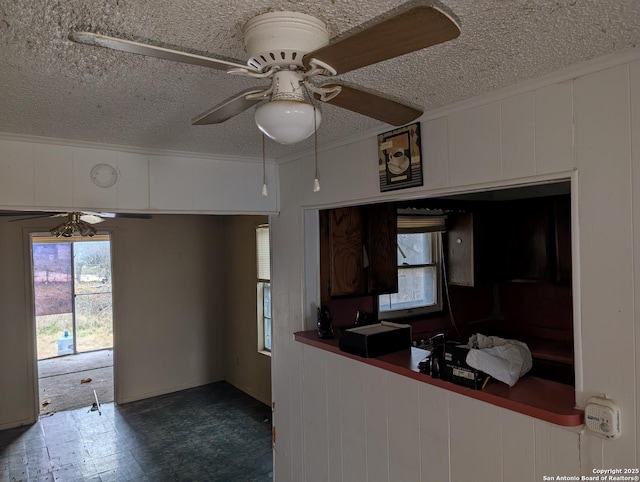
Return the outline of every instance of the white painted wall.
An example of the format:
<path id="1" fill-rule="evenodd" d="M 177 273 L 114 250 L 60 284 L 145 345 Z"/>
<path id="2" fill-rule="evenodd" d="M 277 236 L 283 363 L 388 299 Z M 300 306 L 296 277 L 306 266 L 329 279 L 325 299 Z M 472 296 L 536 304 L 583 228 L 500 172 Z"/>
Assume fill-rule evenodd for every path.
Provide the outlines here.
<path id="1" fill-rule="evenodd" d="M 225 280 L 219 269 L 225 264 L 222 218 L 214 216 L 172 215 L 157 215 L 148 220 L 116 219 L 108 223 L 119 222 L 113 234 L 114 338 L 116 403 L 123 403 L 223 380 L 225 376 L 225 346 L 224 335 L 226 320 L 224 313 L 226 300 L 224 294 Z"/>
<path id="2" fill-rule="evenodd" d="M 61 141 L 3 134 L 0 138 L 0 209 L 99 210 L 106 211 L 137 212 L 148 211 L 170 213 L 180 212 L 187 213 L 219 214 L 242 213 L 268 214 L 277 212 L 278 200 L 278 182 L 275 163 L 268 162 L 266 171 L 270 194 L 267 198 L 262 196 L 263 170 L 260 160 L 226 156 L 208 156 L 175 152 L 156 152 L 140 149 L 84 143 L 68 143 Z M 112 188 L 98 188 L 91 183 L 89 174 L 92 167 L 99 163 L 109 163 L 121 173 L 118 181 Z"/>
<path id="3" fill-rule="evenodd" d="M 263 352 L 258 352 L 257 310 L 258 306 L 257 294 L 256 227 L 269 222 L 267 216 L 227 216 L 219 218 L 224 238 L 221 247 L 223 259 L 219 269 L 224 282 L 222 306 L 225 325 L 224 337 L 225 351 L 225 378 L 228 382 L 266 404 L 271 406 L 271 357 Z"/>
<path id="4" fill-rule="evenodd" d="M 540 481 L 544 475 L 591 475 L 594 468 L 634 468 L 639 466 L 638 432 L 640 371 L 640 335 L 635 304 L 640 284 L 640 213 L 640 48 L 507 89 L 490 97 L 468 101 L 424 116 L 422 123 L 424 186 L 380 195 L 377 174 L 376 133 L 320 152 L 321 192 L 312 194 L 313 159 L 309 154 L 280 165 L 281 213 L 272 219 L 274 323 L 273 379 L 274 421 L 277 437 L 275 448 L 275 479 L 279 481 L 444 481 Z M 583 407 L 586 397 L 605 392 L 621 405 L 624 433 L 618 440 L 608 441 L 521 415 L 297 343 L 292 338 L 292 332 L 313 328 L 312 307 L 318 301 L 317 288 L 305 273 L 315 269 L 304 246 L 314 247 L 317 234 L 304 232 L 304 209 L 415 197 L 422 197 L 571 177 L 574 203 L 574 299 L 578 405 Z"/>

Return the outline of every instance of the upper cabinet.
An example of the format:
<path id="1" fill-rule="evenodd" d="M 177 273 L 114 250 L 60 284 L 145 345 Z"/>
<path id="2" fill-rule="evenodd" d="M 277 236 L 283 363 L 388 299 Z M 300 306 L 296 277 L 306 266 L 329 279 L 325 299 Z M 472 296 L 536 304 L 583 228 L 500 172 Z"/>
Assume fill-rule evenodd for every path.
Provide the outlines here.
<path id="1" fill-rule="evenodd" d="M 336 296 L 354 294 L 365 294 L 367 289 L 365 272 L 364 217 L 364 208 L 359 207 L 333 209 L 328 212 L 329 230 L 329 292 L 331 296 Z"/>
<path id="2" fill-rule="evenodd" d="M 367 207 L 367 241 L 366 250 L 369 264 L 367 280 L 369 293 L 375 294 L 394 293 L 398 291 L 397 238 L 397 211 L 393 203 L 371 205 Z"/>
<path id="3" fill-rule="evenodd" d="M 541 281 L 568 284 L 571 280 L 571 212 L 570 195 L 535 199 L 530 199 L 509 203 L 506 218 L 511 220 L 504 225 L 504 235 L 507 245 L 504 269 L 507 280 Z"/>
<path id="4" fill-rule="evenodd" d="M 396 210 L 393 204 L 387 203 L 325 210 L 320 212 L 321 252 L 321 296 L 324 301 L 330 297 L 389 293 L 397 291 L 397 219 Z"/>
<path id="5" fill-rule="evenodd" d="M 518 202 L 509 206 L 509 211 L 506 215 L 509 221 L 505 223 L 504 230 L 507 243 L 505 269 L 507 280 L 523 280 L 552 281 L 555 268 L 554 264 L 553 227 L 553 212 L 548 201 L 527 200 Z"/>
<path id="6" fill-rule="evenodd" d="M 449 284 L 464 286 L 475 286 L 488 282 L 511 281 L 538 281 L 568 284 L 571 279 L 571 214 L 570 197 L 566 195 L 522 200 L 516 200 L 469 205 L 468 212 L 454 212 L 449 215 L 447 221 L 447 271 Z"/>
<path id="7" fill-rule="evenodd" d="M 447 233 L 448 237 L 447 262 L 448 283 L 453 285 L 466 286 L 475 286 L 487 278 L 483 272 L 481 261 L 487 257 L 485 248 L 487 243 L 488 231 L 486 224 L 481 221 L 480 216 L 471 212 L 464 213 L 451 213 L 447 219 Z"/>

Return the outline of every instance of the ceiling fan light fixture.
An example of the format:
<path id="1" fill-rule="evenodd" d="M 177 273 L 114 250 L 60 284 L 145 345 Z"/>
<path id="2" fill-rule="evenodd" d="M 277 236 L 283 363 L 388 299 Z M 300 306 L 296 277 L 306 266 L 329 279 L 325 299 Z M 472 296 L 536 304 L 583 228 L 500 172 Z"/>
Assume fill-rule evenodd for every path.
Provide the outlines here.
<path id="1" fill-rule="evenodd" d="M 273 100 L 258 107 L 255 113 L 255 121 L 258 127 L 266 136 L 279 143 L 285 145 L 298 143 L 312 135 L 320 124 L 321 120 L 321 114 L 319 110 L 312 105 L 302 101 L 290 100 Z"/>
<path id="2" fill-rule="evenodd" d="M 55 227 L 50 230 L 51 235 L 58 237 L 72 237 L 77 234 L 83 237 L 93 237 L 97 232 L 95 228 L 89 224 L 81 220 L 80 219 L 80 213 L 69 213 L 69 220 Z"/>

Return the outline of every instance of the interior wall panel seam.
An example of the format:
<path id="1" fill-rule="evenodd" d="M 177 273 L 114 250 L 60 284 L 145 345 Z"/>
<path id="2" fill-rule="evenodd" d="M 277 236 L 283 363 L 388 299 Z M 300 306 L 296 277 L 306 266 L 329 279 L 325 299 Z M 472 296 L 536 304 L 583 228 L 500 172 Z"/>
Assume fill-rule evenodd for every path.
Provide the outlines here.
<path id="1" fill-rule="evenodd" d="M 538 156 L 537 147 L 537 141 L 538 143 L 537 134 L 537 96 L 538 98 L 537 90 L 531 90 L 532 95 L 533 97 L 532 102 L 533 114 L 533 122 L 532 126 L 533 132 L 533 169 L 535 174 L 539 174 L 537 156 Z"/>
<path id="2" fill-rule="evenodd" d="M 628 113 L 629 137 L 629 152 L 630 156 L 629 171 L 629 178 L 631 198 L 630 214 L 632 227 L 631 229 L 632 243 L 631 257 L 632 255 L 631 265 L 634 272 L 631 278 L 633 295 L 631 299 L 632 307 L 632 327 L 633 339 L 636 340 L 633 356 L 634 360 L 633 367 L 633 377 L 636 382 L 636 388 L 633 394 L 633 406 L 638 407 L 638 346 L 637 342 L 638 338 L 637 322 L 638 318 L 637 313 L 637 304 L 635 295 L 637 288 L 636 264 L 637 260 L 637 253 L 635 248 L 637 241 L 634 228 L 635 222 L 635 217 L 637 212 L 634 208 L 637 195 L 634 190 L 634 131 L 636 136 L 638 135 L 634 128 L 634 106 L 632 101 L 633 93 L 633 83 L 631 72 L 631 64 L 626 64 L 627 82 L 628 88 L 627 92 L 629 109 Z M 634 438 L 635 444 L 635 462 L 636 468 L 639 464 L 639 459 L 638 432 L 636 429 Z M 636 425 L 638 425 L 638 410 L 635 411 Z"/>

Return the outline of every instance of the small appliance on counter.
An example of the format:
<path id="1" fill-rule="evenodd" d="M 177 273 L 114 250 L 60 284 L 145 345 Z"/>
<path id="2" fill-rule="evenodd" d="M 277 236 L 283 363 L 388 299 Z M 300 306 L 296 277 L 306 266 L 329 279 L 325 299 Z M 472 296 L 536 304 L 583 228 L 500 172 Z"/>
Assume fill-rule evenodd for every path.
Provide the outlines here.
<path id="1" fill-rule="evenodd" d="M 322 339 L 329 339 L 334 338 L 334 333 L 332 325 L 332 318 L 330 313 L 328 307 L 323 305 L 322 307 L 318 307 L 317 312 L 317 323 L 318 337 Z"/>
<path id="2" fill-rule="evenodd" d="M 382 321 L 378 323 L 342 330 L 339 342 L 339 350 L 367 358 L 371 358 L 398 351 L 411 348 L 411 329 L 410 325 Z"/>
<path id="3" fill-rule="evenodd" d="M 441 377 L 445 380 L 476 390 L 482 390 L 491 377 L 483 372 L 469 366 L 466 362 L 467 355 L 469 351 L 469 348 L 456 342 L 447 342 L 443 345 L 444 349 L 444 360 Z"/>

